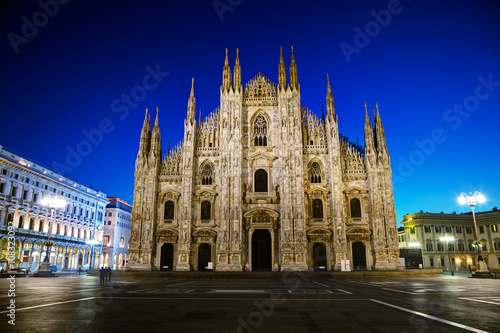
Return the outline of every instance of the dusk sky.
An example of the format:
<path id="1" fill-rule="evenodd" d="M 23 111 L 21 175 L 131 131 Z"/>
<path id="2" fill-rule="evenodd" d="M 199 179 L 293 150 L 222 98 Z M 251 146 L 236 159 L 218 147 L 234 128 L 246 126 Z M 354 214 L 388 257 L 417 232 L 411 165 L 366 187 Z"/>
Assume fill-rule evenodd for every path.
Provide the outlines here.
<path id="1" fill-rule="evenodd" d="M 500 73 L 500 23 L 498 1 L 258 1 L 242 0 L 176 1 L 69 1 L 65 0 L 11 1 L 1 3 L 0 104 L 2 109 L 0 145 L 86 185 L 132 203 L 135 164 L 145 109 L 159 108 L 159 125 L 163 135 L 163 151 L 166 155 L 168 140 L 173 146 L 182 139 L 191 81 L 194 76 L 197 111 L 201 107 L 203 119 L 218 106 L 225 52 L 228 48 L 231 69 L 238 48 L 244 84 L 260 71 L 277 84 L 280 45 L 288 72 L 292 44 L 297 64 L 302 103 L 320 116 L 326 95 L 327 72 L 330 77 L 341 134 L 364 146 L 365 102 L 371 110 L 378 101 L 391 160 L 398 223 L 404 214 L 419 212 L 469 212 L 471 208 L 459 206 L 456 199 L 460 192 L 480 190 L 488 200 L 477 207 L 477 211 L 486 211 L 500 205 L 499 151 Z M 122 99 L 126 95 L 131 96 L 128 103 Z M 153 79 L 143 80 L 153 72 Z"/>

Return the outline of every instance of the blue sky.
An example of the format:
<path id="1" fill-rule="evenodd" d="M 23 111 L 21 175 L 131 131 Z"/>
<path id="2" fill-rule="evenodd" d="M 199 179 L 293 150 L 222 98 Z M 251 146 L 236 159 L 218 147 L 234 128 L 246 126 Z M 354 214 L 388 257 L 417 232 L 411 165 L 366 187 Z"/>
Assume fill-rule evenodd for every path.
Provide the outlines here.
<path id="1" fill-rule="evenodd" d="M 0 104 L 3 109 L 0 144 L 28 158 L 51 167 L 58 166 L 65 175 L 108 194 L 132 201 L 135 162 L 145 108 L 159 108 L 164 151 L 169 140 L 174 144 L 181 140 L 192 76 L 195 80 L 196 102 L 204 117 L 218 106 L 225 48 L 229 49 L 230 66 L 234 65 L 235 52 L 238 46 L 244 83 L 260 71 L 276 83 L 278 75 L 279 49 L 282 45 L 287 71 L 290 61 L 290 46 L 294 46 L 302 103 L 319 115 L 325 102 L 327 72 L 330 76 L 341 133 L 363 145 L 364 102 L 372 109 L 378 101 L 391 158 L 398 222 L 404 214 L 418 212 L 467 212 L 470 208 L 459 206 L 456 199 L 460 192 L 480 190 L 488 200 L 476 208 L 480 212 L 500 205 L 498 163 L 500 88 L 500 55 L 498 9 L 496 1 L 310 1 L 306 2 L 226 0 L 214 1 L 123 1 L 119 2 L 43 0 L 38 3 L 6 1 L 1 4 Z M 156 71 L 156 80 L 143 78 Z M 122 97 L 127 95 L 133 96 L 128 105 Z M 71 154 L 71 150 L 83 152 L 76 157 Z"/>

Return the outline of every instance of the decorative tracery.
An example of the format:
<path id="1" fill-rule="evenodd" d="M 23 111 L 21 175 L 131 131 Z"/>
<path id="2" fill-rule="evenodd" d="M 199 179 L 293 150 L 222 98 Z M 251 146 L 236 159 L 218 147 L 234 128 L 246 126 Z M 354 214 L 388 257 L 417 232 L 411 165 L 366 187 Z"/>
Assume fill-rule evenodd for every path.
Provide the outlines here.
<path id="1" fill-rule="evenodd" d="M 311 166 L 311 183 L 321 183 L 321 168 L 317 162 L 313 162 Z"/>
<path id="2" fill-rule="evenodd" d="M 161 168 L 160 175 L 168 179 L 177 181 L 181 181 L 181 177 L 182 151 L 182 142 L 181 142 L 173 148 L 168 150 L 167 156 L 164 157 Z"/>
<path id="3" fill-rule="evenodd" d="M 340 138 L 341 156 L 342 168 L 344 172 L 360 172 L 365 173 L 364 164 L 364 156 L 362 148 L 360 146 L 349 141 L 347 137 L 341 136 Z"/>
<path id="4" fill-rule="evenodd" d="M 302 105 L 303 130 L 304 136 L 303 138 L 305 146 L 321 146 L 326 145 L 325 133 L 324 128 L 324 121 L 313 113 L 313 112 L 306 107 Z"/>
<path id="5" fill-rule="evenodd" d="M 257 146 L 267 146 L 267 123 L 265 118 L 261 115 L 260 115 L 255 119 L 254 126 L 254 145 Z"/>
<path id="6" fill-rule="evenodd" d="M 207 163 L 203 167 L 201 175 L 202 179 L 202 185 L 212 185 L 213 179 L 213 170 L 211 165 Z"/>
<path id="7" fill-rule="evenodd" d="M 270 103 L 274 104 L 276 101 L 276 88 L 275 84 L 268 79 L 260 73 L 257 75 L 245 85 L 245 89 L 244 91 L 245 97 L 245 101 L 247 104 L 256 101 L 263 102 L 267 104 Z"/>
<path id="8" fill-rule="evenodd" d="M 197 137 L 198 143 L 198 147 L 202 147 L 207 148 L 214 147 L 218 146 L 218 137 L 219 115 L 219 108 L 217 108 L 211 113 L 199 124 L 198 129 Z"/>

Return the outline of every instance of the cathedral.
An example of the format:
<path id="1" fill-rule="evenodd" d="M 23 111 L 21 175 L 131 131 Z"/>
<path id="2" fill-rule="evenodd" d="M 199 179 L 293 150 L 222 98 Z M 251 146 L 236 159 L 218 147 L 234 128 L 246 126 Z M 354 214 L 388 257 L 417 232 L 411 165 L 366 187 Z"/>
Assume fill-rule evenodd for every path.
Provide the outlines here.
<path id="1" fill-rule="evenodd" d="M 195 117 L 194 78 L 192 83 L 184 126 L 184 137 L 174 148 L 169 146 L 164 158 L 158 121 L 158 109 L 152 130 L 150 114 L 146 111 L 136 163 L 128 270 L 172 270 L 177 271 L 204 270 L 227 271 L 392 270 L 400 268 L 396 217 L 389 155 L 382 123 L 377 104 L 372 125 L 365 103 L 364 148 L 351 142 L 338 132 L 338 121 L 329 79 L 327 74 L 326 116 L 319 117 L 302 104 L 295 60 L 292 47 L 288 78 L 281 51 L 277 85 L 260 73 L 243 85 L 237 49 L 233 72 L 229 65 L 227 49 L 220 90 L 220 105 L 203 120 Z"/>

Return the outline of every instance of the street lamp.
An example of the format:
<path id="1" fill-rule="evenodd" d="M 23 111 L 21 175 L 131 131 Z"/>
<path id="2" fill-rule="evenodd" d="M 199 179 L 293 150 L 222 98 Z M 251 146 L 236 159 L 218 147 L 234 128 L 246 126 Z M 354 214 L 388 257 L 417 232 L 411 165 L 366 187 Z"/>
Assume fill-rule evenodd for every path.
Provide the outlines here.
<path id="1" fill-rule="evenodd" d="M 448 251 L 449 262 L 451 275 L 454 276 L 454 270 L 452 268 L 451 259 L 449 251 L 449 247 L 448 243 L 453 241 L 455 240 L 454 237 L 450 236 L 445 236 L 440 238 L 440 241 L 442 241 L 446 242 L 447 247 Z"/>
<path id="2" fill-rule="evenodd" d="M 409 243 L 409 246 L 412 248 L 416 248 L 420 247 L 420 243 L 417 242 L 413 240 Z"/>
<path id="3" fill-rule="evenodd" d="M 477 247 L 477 253 L 478 259 L 479 271 L 483 271 L 487 272 L 488 270 L 486 265 L 483 260 L 481 253 L 480 246 L 481 248 L 481 243 L 479 240 L 479 236 L 475 216 L 474 207 L 477 203 L 481 203 L 485 202 L 485 198 L 479 191 L 475 191 L 473 195 L 470 191 L 468 195 L 462 192 L 458 198 L 458 202 L 462 205 L 467 204 L 471 207 L 473 218 L 474 223 L 475 237 L 476 239 L 472 245 Z"/>
<path id="4" fill-rule="evenodd" d="M 86 241 L 87 244 L 92 245 L 91 250 L 91 256 L 90 260 L 89 269 L 92 269 L 93 267 L 93 263 L 94 249 L 94 245 L 98 244 L 99 242 L 96 240 L 95 239 L 91 239 L 91 240 Z"/>
<path id="5" fill-rule="evenodd" d="M 39 277 L 43 277 L 56 276 L 52 272 L 50 268 L 50 255 L 51 247 L 52 243 L 50 242 L 51 230 L 51 223 L 54 218 L 54 213 L 56 208 L 61 209 L 66 207 L 67 202 L 63 199 L 59 198 L 55 196 L 45 196 L 41 201 L 41 205 L 50 208 L 51 212 L 51 217 L 49 221 L 48 228 L 48 234 L 46 255 L 38 272 L 33 276 Z"/>

